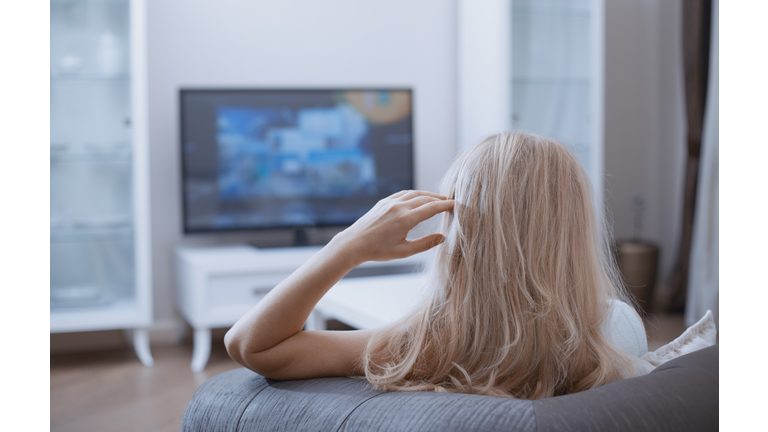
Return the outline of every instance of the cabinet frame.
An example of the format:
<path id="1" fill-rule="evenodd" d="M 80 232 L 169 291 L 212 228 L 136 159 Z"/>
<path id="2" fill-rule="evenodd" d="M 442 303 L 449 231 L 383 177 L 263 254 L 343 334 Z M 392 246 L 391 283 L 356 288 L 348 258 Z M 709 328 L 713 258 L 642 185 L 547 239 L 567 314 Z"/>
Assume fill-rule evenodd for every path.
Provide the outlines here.
<path id="1" fill-rule="evenodd" d="M 150 234 L 150 195 L 148 130 L 147 49 L 147 9 L 146 0 L 130 0 L 128 13 L 130 34 L 130 82 L 132 142 L 132 196 L 133 204 L 132 213 L 134 256 L 134 300 L 118 300 L 107 306 L 95 308 L 70 308 L 52 309 L 50 315 L 50 333 L 56 333 L 124 329 L 128 340 L 132 344 L 143 364 L 150 367 L 154 362 L 149 347 L 149 338 L 148 329 L 153 323 L 151 245 Z"/>

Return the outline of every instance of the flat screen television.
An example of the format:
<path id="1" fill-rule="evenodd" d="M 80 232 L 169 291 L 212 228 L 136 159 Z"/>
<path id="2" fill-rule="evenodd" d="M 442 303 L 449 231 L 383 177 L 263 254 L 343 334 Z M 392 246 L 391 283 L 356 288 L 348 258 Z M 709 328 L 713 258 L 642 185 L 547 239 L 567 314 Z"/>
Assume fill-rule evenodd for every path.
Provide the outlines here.
<path id="1" fill-rule="evenodd" d="M 411 89 L 180 89 L 180 124 L 183 220 L 184 233 L 294 229 L 298 233 L 296 242 L 301 243 L 302 228 L 350 225 L 369 210 L 377 201 L 397 191 L 413 188 L 413 110 Z"/>

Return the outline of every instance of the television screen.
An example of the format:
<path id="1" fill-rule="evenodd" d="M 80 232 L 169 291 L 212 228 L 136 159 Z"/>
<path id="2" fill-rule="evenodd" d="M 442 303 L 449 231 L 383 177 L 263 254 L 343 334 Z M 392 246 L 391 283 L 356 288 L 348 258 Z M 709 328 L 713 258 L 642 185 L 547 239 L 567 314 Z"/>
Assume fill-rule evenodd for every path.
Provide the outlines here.
<path id="1" fill-rule="evenodd" d="M 401 89 L 305 90 L 211 90 L 181 89 L 180 94 L 183 224 L 185 233 L 318 226 L 349 225 L 365 213 L 380 199 L 400 190 L 413 188 L 413 123 L 411 90 Z"/>

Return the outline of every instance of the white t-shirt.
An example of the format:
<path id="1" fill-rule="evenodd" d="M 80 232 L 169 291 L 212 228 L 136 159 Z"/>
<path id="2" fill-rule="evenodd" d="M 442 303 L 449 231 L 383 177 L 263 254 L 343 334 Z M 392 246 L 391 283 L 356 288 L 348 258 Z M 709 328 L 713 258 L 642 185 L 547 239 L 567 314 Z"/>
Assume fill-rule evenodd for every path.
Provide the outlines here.
<path id="1" fill-rule="evenodd" d="M 642 356 L 648 352 L 647 339 L 644 327 L 641 319 L 632 307 L 626 303 L 618 300 L 612 299 L 611 315 L 607 321 L 605 332 L 616 345 L 626 351 L 638 357 Z"/>

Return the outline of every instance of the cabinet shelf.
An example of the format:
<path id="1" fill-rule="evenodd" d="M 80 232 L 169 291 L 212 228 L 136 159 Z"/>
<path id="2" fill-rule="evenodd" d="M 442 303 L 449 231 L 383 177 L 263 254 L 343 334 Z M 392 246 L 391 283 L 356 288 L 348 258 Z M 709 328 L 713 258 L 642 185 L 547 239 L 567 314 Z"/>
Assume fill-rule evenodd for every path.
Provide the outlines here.
<path id="1" fill-rule="evenodd" d="M 116 144 L 93 144 L 77 145 L 60 142 L 58 143 L 51 143 L 50 159 L 52 163 L 57 162 L 89 162 L 112 161 L 131 161 L 133 153 L 129 142 L 120 142 Z"/>
<path id="2" fill-rule="evenodd" d="M 568 3 L 552 5 L 547 5 L 535 3 L 536 0 L 517 0 L 512 2 L 512 8 L 513 14 L 517 14 L 531 16 L 542 16 L 570 18 L 572 17 L 587 18 L 591 17 L 591 10 L 588 2 L 581 6 Z"/>
<path id="3" fill-rule="evenodd" d="M 513 85 L 591 85 L 591 80 L 586 77 L 533 77 L 517 76 L 512 78 Z"/>
<path id="4" fill-rule="evenodd" d="M 88 3 L 95 4 L 125 5 L 129 4 L 130 0 L 50 0 L 51 3 L 55 5 L 72 4 L 90 4 Z"/>
<path id="5" fill-rule="evenodd" d="M 50 311 L 51 333 L 78 331 L 122 329 L 146 325 L 151 319 L 134 298 L 117 298 L 109 302 L 98 305 L 75 307 L 52 307 Z"/>
<path id="6" fill-rule="evenodd" d="M 52 218 L 50 226 L 50 243 L 90 242 L 88 241 L 132 241 L 134 234 L 132 220 L 130 216 L 117 216 L 113 217 L 72 219 L 62 219 Z"/>
<path id="7" fill-rule="evenodd" d="M 52 72 L 50 75 L 51 82 L 61 81 L 65 82 L 72 81 L 116 82 L 129 82 L 131 78 L 129 74 L 123 74 L 111 75 L 96 73 L 74 72 Z"/>
<path id="8" fill-rule="evenodd" d="M 96 285 L 78 285 L 80 286 L 58 287 L 51 287 L 50 306 L 51 310 L 71 309 L 102 310 L 109 307 L 115 300 L 113 296 L 107 294 L 107 291 Z"/>
<path id="9" fill-rule="evenodd" d="M 69 230 L 61 229 L 51 229 L 50 236 L 51 243 L 68 243 L 81 242 L 104 241 L 128 241 L 133 240 L 133 230 L 130 228 L 111 228 L 103 228 L 101 229 L 73 229 Z"/>

